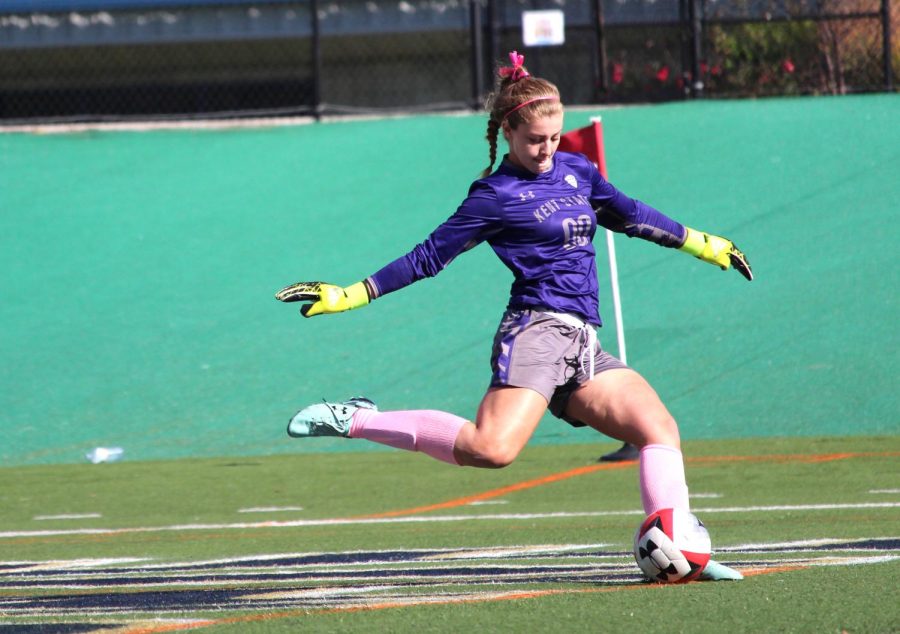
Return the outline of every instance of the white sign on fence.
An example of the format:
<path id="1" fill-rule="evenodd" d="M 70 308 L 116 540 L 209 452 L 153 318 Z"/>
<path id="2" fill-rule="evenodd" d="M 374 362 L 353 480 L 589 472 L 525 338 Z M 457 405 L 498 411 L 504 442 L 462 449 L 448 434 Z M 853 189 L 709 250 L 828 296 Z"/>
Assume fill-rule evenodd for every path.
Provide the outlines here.
<path id="1" fill-rule="evenodd" d="M 564 23 L 564 13 L 560 10 L 543 10 L 539 11 L 522 11 L 522 33 L 524 46 L 539 46 L 560 45 L 565 42 Z"/>

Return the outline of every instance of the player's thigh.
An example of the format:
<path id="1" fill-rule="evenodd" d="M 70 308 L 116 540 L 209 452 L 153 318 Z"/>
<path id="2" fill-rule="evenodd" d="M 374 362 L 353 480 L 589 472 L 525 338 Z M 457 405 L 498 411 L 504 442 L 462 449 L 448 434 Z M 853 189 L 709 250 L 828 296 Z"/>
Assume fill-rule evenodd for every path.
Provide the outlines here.
<path id="1" fill-rule="evenodd" d="M 477 466 L 504 466 L 512 461 L 524 447 L 533 434 L 547 407 L 547 400 L 539 393 L 528 388 L 508 387 L 490 388 L 480 404 L 474 426 L 467 426 L 462 429 L 456 441 L 456 452 L 468 455 Z"/>
<path id="2" fill-rule="evenodd" d="M 665 444 L 679 448 L 680 440 L 676 423 L 656 392 L 642 376 L 632 369 L 624 368 L 601 372 L 573 392 L 566 407 L 566 414 L 589 425 L 608 436 L 640 446 L 648 444 Z"/>

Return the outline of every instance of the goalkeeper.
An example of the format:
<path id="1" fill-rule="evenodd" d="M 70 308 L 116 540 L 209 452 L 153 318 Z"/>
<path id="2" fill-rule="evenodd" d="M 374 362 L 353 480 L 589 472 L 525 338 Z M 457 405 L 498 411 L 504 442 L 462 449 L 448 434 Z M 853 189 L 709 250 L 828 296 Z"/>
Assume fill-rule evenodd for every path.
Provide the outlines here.
<path id="1" fill-rule="evenodd" d="M 455 213 L 418 246 L 367 278 L 346 288 L 319 282 L 301 282 L 281 290 L 275 297 L 284 302 L 302 301 L 301 313 L 305 318 L 355 309 L 423 278 L 436 275 L 464 251 L 486 241 L 514 275 L 509 303 L 494 339 L 491 380 L 473 422 L 439 410 L 380 412 L 372 401 L 363 397 L 311 405 L 298 412 L 287 427 L 291 437 L 336 436 L 366 439 L 401 449 L 421 452 L 452 465 L 497 468 L 509 465 L 526 445 L 546 410 L 575 426 L 586 426 L 639 448 L 639 483 L 644 511 L 648 514 L 662 508 L 690 508 L 677 424 L 646 379 L 598 346 L 595 329 L 601 325 L 598 304 L 598 285 L 593 238 L 598 225 L 681 251 L 726 270 L 733 267 L 750 281 L 753 277 L 747 260 L 730 240 L 685 227 L 644 203 L 626 196 L 603 178 L 584 155 L 556 152 L 563 126 L 563 109 L 557 87 L 545 80 L 528 75 L 521 56 L 513 52 L 511 66 L 500 68 L 497 86 L 488 103 L 490 115 L 487 126 L 490 163 Z M 703 574 L 710 579 L 737 579 L 741 574 L 712 561 Z M 496 171 L 497 143 L 501 133 L 509 148 Z"/>

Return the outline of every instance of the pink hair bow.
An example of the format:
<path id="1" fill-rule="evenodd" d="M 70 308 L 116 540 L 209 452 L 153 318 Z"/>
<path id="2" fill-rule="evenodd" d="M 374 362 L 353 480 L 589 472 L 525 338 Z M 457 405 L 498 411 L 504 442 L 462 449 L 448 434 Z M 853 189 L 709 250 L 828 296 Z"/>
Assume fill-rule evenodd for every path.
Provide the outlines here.
<path id="1" fill-rule="evenodd" d="M 516 50 L 509 53 L 509 58 L 512 64 L 512 67 L 503 67 L 498 70 L 501 77 L 511 77 L 512 82 L 515 82 L 531 75 L 523 68 L 524 62 L 524 56 L 519 54 Z"/>

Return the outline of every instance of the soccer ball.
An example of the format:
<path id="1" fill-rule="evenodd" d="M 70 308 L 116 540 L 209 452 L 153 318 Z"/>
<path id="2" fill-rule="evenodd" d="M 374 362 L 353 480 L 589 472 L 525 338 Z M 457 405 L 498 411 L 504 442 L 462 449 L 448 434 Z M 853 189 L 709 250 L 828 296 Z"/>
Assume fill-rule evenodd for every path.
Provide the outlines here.
<path id="1" fill-rule="evenodd" d="M 648 516 L 639 527 L 634 538 L 634 555 L 638 565 L 644 574 L 649 580 L 662 583 L 680 583 L 696 579 L 701 573 L 710 559 L 711 541 L 707 530 L 699 519 L 686 510 L 669 508 L 659 510 Z"/>

